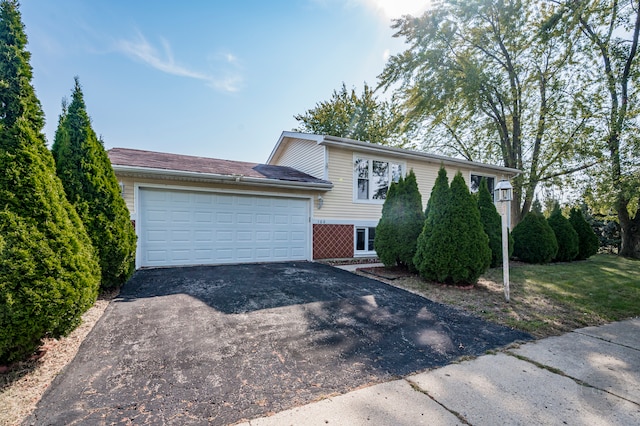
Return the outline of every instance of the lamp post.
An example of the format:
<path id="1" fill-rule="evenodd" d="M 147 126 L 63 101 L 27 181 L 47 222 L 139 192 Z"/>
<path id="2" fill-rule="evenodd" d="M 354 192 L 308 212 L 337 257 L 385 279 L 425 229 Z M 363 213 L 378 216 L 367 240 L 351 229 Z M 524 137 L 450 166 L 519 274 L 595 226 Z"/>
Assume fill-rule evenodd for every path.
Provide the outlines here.
<path id="1" fill-rule="evenodd" d="M 503 279 L 505 299 L 508 303 L 510 301 L 509 286 L 509 270 L 508 225 L 507 221 L 508 213 L 510 210 L 510 203 L 512 199 L 512 186 L 508 180 L 502 179 L 504 180 L 499 181 L 494 190 L 496 201 L 500 203 L 502 214 L 502 243 L 503 265 Z"/>

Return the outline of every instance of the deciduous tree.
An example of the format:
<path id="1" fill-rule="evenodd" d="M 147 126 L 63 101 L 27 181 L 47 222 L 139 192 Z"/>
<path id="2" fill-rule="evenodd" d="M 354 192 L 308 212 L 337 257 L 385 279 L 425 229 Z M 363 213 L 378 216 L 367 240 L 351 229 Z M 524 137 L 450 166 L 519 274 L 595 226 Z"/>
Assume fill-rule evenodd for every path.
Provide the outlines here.
<path id="1" fill-rule="evenodd" d="M 550 11 L 536 3 L 517 0 L 445 0 L 435 3 L 420 17 L 406 16 L 395 22 L 396 36 L 404 38 L 410 46 L 407 50 L 390 58 L 380 77 L 380 87 L 394 89 L 394 97 L 402 101 L 405 129 L 424 139 L 424 149 L 436 149 L 471 160 L 499 163 L 524 172 L 513 181 L 512 219 L 516 224 L 530 209 L 539 183 L 589 167 L 594 161 L 585 142 L 590 133 L 589 118 L 584 112 L 585 97 L 577 90 L 576 77 L 566 70 L 572 59 L 572 40 L 558 33 L 551 37 L 540 36 L 540 25 Z"/>
<path id="2" fill-rule="evenodd" d="M 348 90 L 344 82 L 340 90 L 334 90 L 330 100 L 317 103 L 315 107 L 302 114 L 293 116 L 300 124 L 296 131 L 347 138 L 379 144 L 408 147 L 408 141 L 399 130 L 399 120 L 397 110 L 393 103 L 385 101 L 379 101 L 374 94 L 374 90 L 365 83 L 362 93 L 359 97 L 354 89 Z"/>
<path id="3" fill-rule="evenodd" d="M 638 118 L 640 112 L 637 87 L 640 76 L 637 59 L 640 30 L 640 0 L 564 0 L 548 2 L 556 6 L 555 13 L 546 22 L 545 30 L 573 34 L 579 39 L 576 47 L 582 54 L 583 67 L 592 70 L 583 81 L 585 92 L 589 94 L 591 114 L 598 119 L 597 133 L 592 141 L 602 151 L 604 162 L 592 174 L 591 187 L 595 187 L 597 197 L 606 200 L 617 212 L 621 233 L 620 255 L 640 258 L 640 211 L 638 207 L 640 195 L 640 144 Z"/>

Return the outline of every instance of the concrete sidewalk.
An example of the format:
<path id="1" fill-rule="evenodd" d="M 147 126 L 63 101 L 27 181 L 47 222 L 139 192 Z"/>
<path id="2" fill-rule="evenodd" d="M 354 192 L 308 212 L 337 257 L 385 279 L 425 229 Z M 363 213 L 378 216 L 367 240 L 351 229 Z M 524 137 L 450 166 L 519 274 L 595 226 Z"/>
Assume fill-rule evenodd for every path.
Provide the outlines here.
<path id="1" fill-rule="evenodd" d="M 509 424 L 622 425 L 640 424 L 640 318 L 597 327 L 584 328 L 564 335 L 544 339 L 466 361 L 362 389 L 353 392 L 243 423 L 244 426 L 295 425 L 452 425 L 464 424 L 479 425 Z"/>

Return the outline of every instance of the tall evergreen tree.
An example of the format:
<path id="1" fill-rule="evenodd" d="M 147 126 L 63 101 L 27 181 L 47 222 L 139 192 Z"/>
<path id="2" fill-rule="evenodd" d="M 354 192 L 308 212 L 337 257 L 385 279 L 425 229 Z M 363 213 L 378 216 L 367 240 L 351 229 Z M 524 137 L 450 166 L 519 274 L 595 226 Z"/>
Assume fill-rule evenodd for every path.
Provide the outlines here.
<path id="1" fill-rule="evenodd" d="M 56 164 L 57 173 L 62 182 L 69 200 L 77 210 L 98 253 L 102 274 L 101 288 L 106 289 L 119 287 L 132 275 L 135 265 L 136 237 L 125 202 L 121 196 L 119 184 L 103 145 L 92 128 L 90 118 L 86 110 L 83 93 L 77 76 L 71 102 L 68 109 L 63 108 L 52 150 Z"/>
<path id="2" fill-rule="evenodd" d="M 376 229 L 375 249 L 381 261 L 387 266 L 399 265 L 415 271 L 413 258 L 415 254 L 417 239 L 422 229 L 424 222 L 424 215 L 422 211 L 422 202 L 416 179 L 415 173 L 411 170 L 406 178 L 402 178 L 396 183 L 392 183 L 384 203 L 382 211 L 382 216 Z"/>
<path id="3" fill-rule="evenodd" d="M 597 253 L 599 246 L 599 240 L 592 228 L 586 220 L 581 209 L 575 208 L 571 208 L 569 221 L 576 232 L 577 232 L 579 241 L 578 255 L 576 256 L 576 260 L 584 260 Z"/>
<path id="4" fill-rule="evenodd" d="M 31 83 L 32 75 L 29 53 L 26 49 L 27 39 L 16 0 L 5 0 L 0 3 L 0 140 L 0 247 L 0 363 L 19 359 L 35 350 L 43 337 L 47 335 L 55 337 L 66 334 L 79 324 L 81 316 L 96 300 L 100 271 L 91 242 L 79 217 L 65 196 L 63 187 L 56 175 L 53 158 L 46 146 L 43 133 L 44 115 Z"/>
<path id="5" fill-rule="evenodd" d="M 445 220 L 444 216 L 446 204 L 450 202 L 450 189 L 446 169 L 441 165 L 438 174 L 427 203 L 423 228 L 418 238 L 414 263 L 415 267 L 423 278 L 428 279 L 432 279 L 432 267 L 431 263 L 429 242 L 433 230 L 434 224 Z"/>
<path id="6" fill-rule="evenodd" d="M 385 266 L 390 267 L 396 266 L 399 262 L 398 247 L 399 243 L 398 238 L 398 225 L 400 213 L 400 199 L 399 192 L 403 190 L 404 182 L 404 178 L 401 177 L 398 182 L 392 182 L 387 193 L 382 209 L 381 217 L 376 228 L 374 244 L 374 247 L 380 260 Z"/>
<path id="7" fill-rule="evenodd" d="M 400 227 L 398 231 L 399 248 L 398 253 L 400 264 L 406 267 L 411 271 L 416 270 L 413 260 L 417 249 L 417 240 L 421 232 L 424 225 L 425 217 L 423 212 L 422 199 L 417 183 L 417 179 L 412 169 L 404 180 L 404 189 L 401 193 L 401 212 Z"/>

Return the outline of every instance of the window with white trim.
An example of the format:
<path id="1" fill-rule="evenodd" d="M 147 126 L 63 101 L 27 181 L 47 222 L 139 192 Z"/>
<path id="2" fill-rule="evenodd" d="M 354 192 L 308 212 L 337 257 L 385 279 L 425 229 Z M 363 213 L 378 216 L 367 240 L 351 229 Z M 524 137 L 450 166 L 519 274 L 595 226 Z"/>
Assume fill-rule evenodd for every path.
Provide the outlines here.
<path id="1" fill-rule="evenodd" d="M 398 182 L 399 178 L 404 175 L 404 168 L 402 164 L 387 161 L 371 159 L 357 156 L 354 160 L 354 192 L 356 200 L 377 200 L 384 201 L 391 182 Z"/>
<path id="2" fill-rule="evenodd" d="M 355 227 L 355 254 L 371 254 L 375 252 L 374 246 L 375 234 L 376 227 Z"/>
<path id="3" fill-rule="evenodd" d="M 470 179 L 470 193 L 478 193 L 480 186 L 480 182 L 482 178 L 486 178 L 488 188 L 493 200 L 494 196 L 495 178 L 496 177 L 483 175 L 475 174 L 471 174 Z"/>

